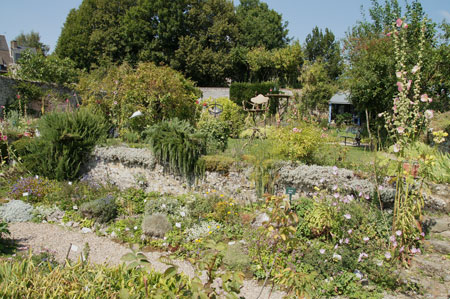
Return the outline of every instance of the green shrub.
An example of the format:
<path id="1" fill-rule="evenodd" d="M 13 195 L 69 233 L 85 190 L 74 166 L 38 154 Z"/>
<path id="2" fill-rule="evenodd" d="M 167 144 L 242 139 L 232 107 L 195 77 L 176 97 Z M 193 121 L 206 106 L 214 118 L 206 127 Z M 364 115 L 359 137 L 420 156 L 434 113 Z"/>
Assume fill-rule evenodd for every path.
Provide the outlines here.
<path id="1" fill-rule="evenodd" d="M 235 162 L 236 161 L 232 158 L 227 156 L 213 155 L 208 155 L 201 158 L 204 162 L 206 171 L 214 172 L 218 172 L 226 174 L 229 172 Z"/>
<path id="2" fill-rule="evenodd" d="M 197 113 L 197 108 L 195 101 L 201 94 L 199 89 L 195 88 L 193 82 L 184 78 L 182 74 L 167 67 L 159 67 L 152 63 L 141 63 L 134 69 L 128 65 L 112 66 L 108 69 L 100 69 L 80 79 L 79 89 L 83 100 L 83 105 L 87 105 L 99 113 L 106 116 L 109 121 L 120 129 L 127 126 L 138 132 L 142 132 L 146 126 L 151 125 L 166 119 L 177 118 L 186 120 L 195 121 Z M 129 117 L 136 111 L 141 111 L 143 115 L 132 119 Z"/>
<path id="3" fill-rule="evenodd" d="M 230 89 L 230 98 L 233 102 L 242 107 L 242 102 L 244 101 L 249 103 L 250 99 L 260 94 L 265 95 L 269 93 L 279 93 L 279 88 L 277 83 L 272 82 L 250 83 L 240 83 L 236 82 L 231 84 Z M 271 101 L 269 110 L 273 113 L 275 112 L 276 105 L 279 104 L 274 101 Z"/>
<path id="4" fill-rule="evenodd" d="M 148 200 L 145 206 L 145 213 L 146 215 L 150 215 L 159 213 L 168 215 L 173 216 L 181 207 L 181 202 L 176 198 L 165 196 L 161 197 L 159 197 L 154 199 Z"/>
<path id="5" fill-rule="evenodd" d="M 228 122 L 229 129 L 231 137 L 235 138 L 239 136 L 239 132 L 240 133 L 244 126 L 245 120 L 245 116 L 244 112 L 242 108 L 242 102 L 238 104 L 232 101 L 228 98 L 219 98 L 215 99 L 207 99 L 205 102 L 209 105 L 216 103 L 222 105 L 222 113 L 218 117 L 220 120 Z"/>
<path id="6" fill-rule="evenodd" d="M 105 223 L 113 219 L 117 216 L 117 206 L 115 202 L 115 198 L 111 196 L 107 196 L 109 197 L 99 199 L 92 201 L 84 203 L 80 206 L 80 211 L 84 217 L 91 219 L 95 219 L 96 221 L 101 223 Z"/>
<path id="7" fill-rule="evenodd" d="M 11 148 L 16 156 L 19 157 L 23 157 L 30 153 L 29 149 L 28 148 L 33 141 L 33 139 L 32 138 L 28 138 L 24 137 L 22 138 L 17 140 L 11 143 Z"/>
<path id="8" fill-rule="evenodd" d="M 6 247 L 3 243 L 4 240 L 3 239 L 6 235 L 10 235 L 10 231 L 8 229 L 8 224 L 2 220 L 0 220 L 0 253 L 2 253 L 5 251 Z"/>
<path id="9" fill-rule="evenodd" d="M 290 160 L 295 161 L 299 160 L 307 163 L 312 161 L 314 152 L 318 149 L 320 144 L 324 142 L 324 138 L 321 137 L 322 132 L 317 128 L 305 123 L 302 123 L 295 127 L 291 126 L 279 128 L 270 132 L 269 138 L 275 141 L 277 145 L 275 148 L 275 153 L 281 155 Z"/>
<path id="10" fill-rule="evenodd" d="M 166 233 L 170 231 L 172 228 L 172 226 L 168 219 L 166 215 L 157 213 L 157 214 L 148 215 L 144 217 L 142 224 L 142 229 L 143 233 L 147 236 L 154 237 L 164 237 Z"/>
<path id="11" fill-rule="evenodd" d="M 106 135 L 106 128 L 102 117 L 93 113 L 86 109 L 80 109 L 74 112 L 54 112 L 44 115 L 39 124 L 40 137 L 36 138 L 27 148 L 31 153 L 23 157 L 23 162 L 27 169 L 36 174 L 59 180 L 74 179 L 79 176 L 81 166 L 89 157 L 91 151 L 97 143 L 102 141 Z"/>
<path id="12" fill-rule="evenodd" d="M 203 175 L 204 167 L 198 163 L 200 156 L 206 153 L 206 137 L 199 133 L 195 132 L 194 128 L 186 121 L 174 119 L 167 121 L 163 121 L 153 126 L 144 132 L 144 136 L 146 136 L 146 142 L 150 144 L 154 154 L 158 161 L 169 168 L 173 172 L 187 178 L 189 182 L 197 176 Z"/>
<path id="13" fill-rule="evenodd" d="M 243 246 L 239 243 L 237 243 L 233 245 L 228 245 L 225 252 L 224 251 L 223 262 L 230 270 L 237 271 L 245 271 L 249 269 L 250 267 L 250 263 L 251 261 L 249 257 L 245 252 Z"/>
<path id="14" fill-rule="evenodd" d="M 207 153 L 211 154 L 220 151 L 224 151 L 227 147 L 228 143 L 228 139 L 230 135 L 230 129 L 229 122 L 214 117 L 206 113 L 203 113 L 198 124 L 198 132 L 206 137 L 207 147 Z"/>

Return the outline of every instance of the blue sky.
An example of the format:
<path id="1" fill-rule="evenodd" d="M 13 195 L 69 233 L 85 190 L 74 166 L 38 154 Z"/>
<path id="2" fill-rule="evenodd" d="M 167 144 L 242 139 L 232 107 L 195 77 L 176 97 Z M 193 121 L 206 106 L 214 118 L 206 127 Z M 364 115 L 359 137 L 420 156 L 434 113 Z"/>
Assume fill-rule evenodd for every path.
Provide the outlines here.
<path id="1" fill-rule="evenodd" d="M 320 28 L 329 27 L 338 39 L 345 37 L 345 32 L 361 18 L 361 5 L 367 10 L 370 5 L 371 0 L 265 0 L 269 7 L 282 14 L 284 20 L 288 21 L 289 36 L 303 43 L 307 35 L 316 25 Z M 26 33 L 32 30 L 40 33 L 42 42 L 49 45 L 53 51 L 67 15 L 72 8 L 77 8 L 83 0 L 1 0 L 1 7 L 2 13 L 0 19 L 0 34 L 6 35 L 8 43 L 22 32 Z M 450 23 L 450 0 L 422 0 L 422 5 L 430 18 L 439 23 L 445 19 Z M 235 5 L 239 0 L 235 0 Z"/>

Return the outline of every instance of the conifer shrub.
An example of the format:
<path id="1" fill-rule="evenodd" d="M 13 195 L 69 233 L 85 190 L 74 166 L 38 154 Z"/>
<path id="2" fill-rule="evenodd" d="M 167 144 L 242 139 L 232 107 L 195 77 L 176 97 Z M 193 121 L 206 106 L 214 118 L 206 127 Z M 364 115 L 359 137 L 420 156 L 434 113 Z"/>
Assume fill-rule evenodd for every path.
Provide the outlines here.
<path id="1" fill-rule="evenodd" d="M 44 115 L 38 124 L 40 136 L 34 139 L 26 148 L 30 153 L 23 157 L 24 166 L 33 173 L 44 176 L 51 179 L 62 180 L 76 179 L 80 173 L 80 168 L 85 161 L 89 158 L 90 153 L 96 144 L 102 141 L 106 136 L 106 126 L 103 117 L 95 114 L 84 108 L 71 112 L 54 112 Z"/>
<path id="2" fill-rule="evenodd" d="M 175 119 L 163 121 L 151 127 L 143 133 L 147 143 L 150 145 L 157 160 L 172 172 L 185 177 L 190 183 L 195 177 L 203 175 L 204 170 L 204 166 L 199 160 L 200 156 L 206 154 L 206 136 L 201 133 L 195 131 L 194 127 L 186 121 L 175 118 Z"/>
<path id="3" fill-rule="evenodd" d="M 170 231 L 172 228 L 172 226 L 168 219 L 166 215 L 158 213 L 154 214 L 145 216 L 142 222 L 142 230 L 145 235 L 151 237 L 164 237 L 166 233 Z"/>
<path id="4" fill-rule="evenodd" d="M 115 202 L 115 198 L 112 196 L 107 196 L 107 197 L 84 203 L 80 207 L 80 211 L 83 216 L 91 219 L 95 219 L 96 221 L 101 223 L 105 223 L 113 219 L 117 216 L 117 206 Z"/>

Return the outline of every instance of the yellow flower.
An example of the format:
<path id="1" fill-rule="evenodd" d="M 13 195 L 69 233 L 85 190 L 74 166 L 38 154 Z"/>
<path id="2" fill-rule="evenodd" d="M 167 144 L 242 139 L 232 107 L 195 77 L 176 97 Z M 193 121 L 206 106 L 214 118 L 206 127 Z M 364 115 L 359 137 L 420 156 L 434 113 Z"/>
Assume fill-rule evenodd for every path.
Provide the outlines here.
<path id="1" fill-rule="evenodd" d="M 220 197 L 224 197 L 224 195 L 222 194 L 220 194 Z"/>
<path id="2" fill-rule="evenodd" d="M 208 226 L 208 229 L 212 228 L 210 227 L 212 226 Z"/>
<path id="3" fill-rule="evenodd" d="M 207 232 L 210 234 L 212 234 L 212 231 Z"/>
<path id="4" fill-rule="evenodd" d="M 211 192 L 213 193 L 217 191 L 215 190 L 214 188 Z"/>
<path id="5" fill-rule="evenodd" d="M 230 210 L 229 212 L 228 210 L 228 214 L 231 214 Z"/>
<path id="6" fill-rule="evenodd" d="M 228 204 L 231 206 L 233 206 L 233 203 Z"/>
<path id="7" fill-rule="evenodd" d="M 220 225 L 219 226 L 218 224 L 217 229 L 220 229 Z"/>

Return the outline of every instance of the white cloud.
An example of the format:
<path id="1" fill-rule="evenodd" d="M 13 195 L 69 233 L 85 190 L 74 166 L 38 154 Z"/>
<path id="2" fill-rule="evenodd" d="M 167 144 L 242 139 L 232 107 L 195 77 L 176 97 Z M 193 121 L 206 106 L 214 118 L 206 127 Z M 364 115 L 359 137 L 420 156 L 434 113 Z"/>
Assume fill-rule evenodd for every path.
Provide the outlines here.
<path id="1" fill-rule="evenodd" d="M 450 20 L 450 13 L 449 11 L 441 10 L 440 12 L 443 17 L 447 20 Z"/>

